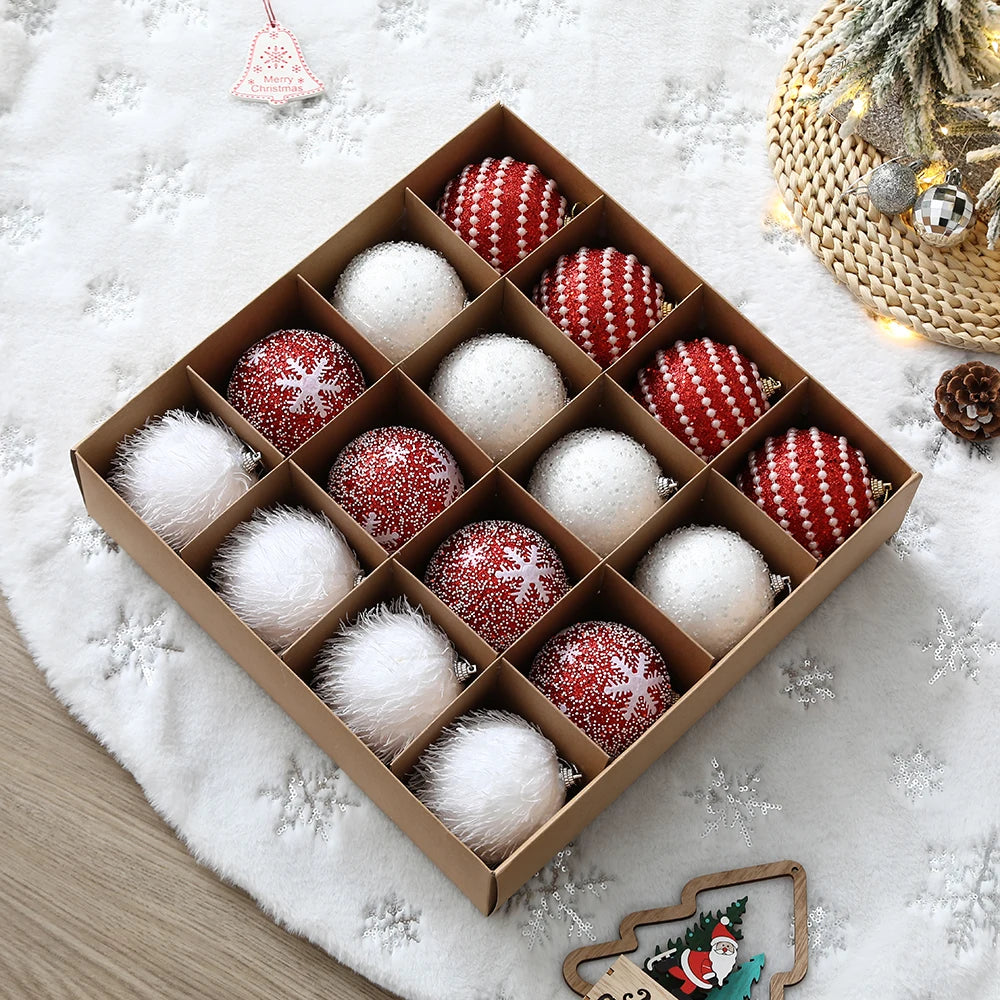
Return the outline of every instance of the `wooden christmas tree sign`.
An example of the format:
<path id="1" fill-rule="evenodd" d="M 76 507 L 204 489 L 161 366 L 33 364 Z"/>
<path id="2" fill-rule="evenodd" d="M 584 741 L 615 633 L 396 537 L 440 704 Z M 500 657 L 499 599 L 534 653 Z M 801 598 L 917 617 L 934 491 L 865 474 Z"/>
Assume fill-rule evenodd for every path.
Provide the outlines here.
<path id="1" fill-rule="evenodd" d="M 800 982 L 807 972 L 808 958 L 806 874 L 802 866 L 795 861 L 785 861 L 699 876 L 685 884 L 679 905 L 633 912 L 621 922 L 618 939 L 579 948 L 568 955 L 563 966 L 564 979 L 575 992 L 589 1000 L 751 1000 L 755 984 L 763 979 L 766 954 L 744 956 L 739 952 L 743 936 L 741 925 L 748 909 L 749 895 L 735 900 L 723 910 L 700 912 L 697 921 L 638 965 L 623 956 L 639 949 L 636 927 L 686 920 L 696 915 L 698 894 L 704 891 L 783 878 L 792 879 L 794 924 L 794 967 L 772 974 L 769 983 L 769 1000 L 783 1000 L 785 987 Z M 615 955 L 620 956 L 597 983 L 590 984 L 578 974 L 580 964 Z"/>

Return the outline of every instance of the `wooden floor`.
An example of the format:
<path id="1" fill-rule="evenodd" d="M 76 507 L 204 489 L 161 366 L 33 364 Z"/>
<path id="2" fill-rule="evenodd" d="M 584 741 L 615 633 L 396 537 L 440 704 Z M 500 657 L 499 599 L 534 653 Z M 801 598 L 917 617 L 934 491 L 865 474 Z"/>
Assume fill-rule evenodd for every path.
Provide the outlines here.
<path id="1" fill-rule="evenodd" d="M 197 865 L 145 800 L 136 783 L 56 701 L 26 652 L 0 597 L 0 936 L 0 997 L 21 1000 L 60 1000 L 72 997 L 99 1000 L 198 998 L 205 1000 L 279 1000 L 283 998 L 338 1000 L 385 1000 L 390 996 L 334 962 L 324 952 L 274 926 L 242 892 L 222 884 L 213 874 Z"/>

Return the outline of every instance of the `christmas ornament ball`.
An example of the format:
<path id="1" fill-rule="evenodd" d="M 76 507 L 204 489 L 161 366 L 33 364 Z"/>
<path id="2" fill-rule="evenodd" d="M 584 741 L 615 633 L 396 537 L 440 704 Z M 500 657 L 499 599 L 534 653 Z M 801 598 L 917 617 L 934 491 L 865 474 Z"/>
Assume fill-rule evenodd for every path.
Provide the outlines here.
<path id="1" fill-rule="evenodd" d="M 529 672 L 529 679 L 566 715 L 611 757 L 619 755 L 641 736 L 674 701 L 669 673 L 661 654 L 645 636 L 624 624 L 605 621 L 589 621 L 570 626 L 549 640 L 536 656 Z"/>
<path id="2" fill-rule="evenodd" d="M 425 572 L 424 583 L 499 652 L 506 649 L 569 590 L 564 564 L 551 544 L 538 532 L 522 524 L 506 520 L 485 520 L 465 526 L 446 539 L 433 554 Z"/>
<path id="3" fill-rule="evenodd" d="M 319 696 L 365 744 L 384 759 L 392 760 L 460 694 L 463 682 L 475 673 L 475 667 L 460 658 L 446 634 L 419 609 L 402 598 L 393 603 L 382 603 L 361 613 L 355 620 L 342 624 L 339 633 L 322 646 L 317 660 L 313 686 Z"/>
<path id="4" fill-rule="evenodd" d="M 949 173 L 947 183 L 931 186 L 918 196 L 913 206 L 913 223 L 914 229 L 922 241 L 937 247 L 947 247 L 957 245 L 969 235 L 975 222 L 975 198 L 960 185 L 960 174 L 954 170 Z"/>
<path id="5" fill-rule="evenodd" d="M 676 487 L 676 483 L 664 476 L 655 458 L 637 441 L 623 432 L 602 428 L 589 428 L 571 432 L 551 445 L 536 462 L 529 481 L 529 490 L 535 498 L 599 555 L 606 556 L 657 510 Z"/>
<path id="6" fill-rule="evenodd" d="M 677 341 L 670 349 L 657 351 L 653 361 L 639 371 L 634 395 L 657 420 L 700 457 L 708 461 L 715 457 L 769 408 L 768 397 L 781 387 L 775 379 L 761 377 L 755 363 L 735 347 L 705 337 L 697 340 Z"/>
<path id="7" fill-rule="evenodd" d="M 331 300 L 333 305 L 393 363 L 400 361 L 423 343 L 463 309 L 466 303 L 466 293 L 459 275 L 442 254 L 421 244 L 407 241 L 384 242 L 367 249 L 352 259 L 339 278 Z"/>
<path id="8" fill-rule="evenodd" d="M 724 527 L 692 525 L 677 529 L 656 542 L 637 566 L 633 582 L 645 596 L 714 657 L 723 656 L 765 617 L 773 607 L 775 596 L 785 584 L 784 578 L 772 575 L 762 554 L 739 534 Z"/>
<path id="9" fill-rule="evenodd" d="M 886 485 L 870 478 L 866 456 L 844 438 L 812 427 L 807 430 L 791 429 L 779 436 L 768 438 L 762 447 L 751 454 L 737 480 L 740 489 L 787 532 L 819 559 L 828 556 L 852 534 L 877 508 L 876 492 L 882 499 L 888 492 Z"/>
<path id="10" fill-rule="evenodd" d="M 278 505 L 256 511 L 251 519 L 238 525 L 221 544 L 213 562 L 210 577 L 220 596 L 240 618 L 275 650 L 285 648 L 330 610 L 354 587 L 360 572 L 357 558 L 338 529 L 323 515 L 303 508 Z"/>
<path id="11" fill-rule="evenodd" d="M 261 455 L 246 446 L 233 431 L 216 418 L 174 409 L 150 420 L 118 445 L 108 478 L 111 485 L 143 520 L 170 545 L 179 549 L 201 532 L 226 508 L 245 493 L 257 479 L 256 468 Z"/>
<path id="12" fill-rule="evenodd" d="M 913 206 L 918 194 L 917 179 L 913 165 L 896 160 L 890 160 L 884 162 L 874 169 L 868 179 L 866 189 L 869 201 L 879 212 L 891 216 L 905 212 Z"/>
<path id="13" fill-rule="evenodd" d="M 572 780 L 565 765 L 560 763 L 555 746 L 535 727 L 513 712 L 486 709 L 468 713 L 449 726 L 418 760 L 411 785 L 415 793 L 449 830 L 490 866 L 499 864 L 557 812 L 565 802 L 567 785 Z"/>
<path id="14" fill-rule="evenodd" d="M 604 249 L 581 248 L 573 254 L 560 257 L 553 266 L 544 272 L 532 296 L 537 307 L 603 368 L 607 368 L 656 325 L 667 309 L 662 285 L 655 280 L 650 269 L 633 256 L 609 246 Z"/>
<path id="15" fill-rule="evenodd" d="M 439 440 L 424 431 L 410 427 L 390 426 L 368 430 L 353 440 L 340 452 L 329 473 L 328 490 L 332 497 L 388 551 L 393 551 L 412 537 L 456 499 L 464 491 L 464 480 L 454 456 Z"/>
<path id="16" fill-rule="evenodd" d="M 522 442 L 567 403 L 567 391 L 558 367 L 541 349 L 528 341 L 498 332 L 475 337 L 459 345 L 443 359 L 431 381 L 429 393 L 438 406 L 492 458 L 497 461 Z"/>
<path id="17" fill-rule="evenodd" d="M 276 331 L 255 344 L 239 359 L 231 375 L 226 398 L 234 408 L 281 451 L 287 454 L 293 451 L 362 394 L 366 387 L 364 377 L 355 359 L 344 347 L 328 336 L 312 331 L 288 329 Z"/>
<path id="18" fill-rule="evenodd" d="M 561 194 L 555 181 L 545 176 L 536 165 L 516 160 L 508 156 L 500 159 L 490 157 L 481 162 L 467 165 L 445 188 L 437 207 L 438 214 L 468 245 L 501 274 L 505 273 L 544 242 L 560 228 L 566 215 L 567 201 Z"/>

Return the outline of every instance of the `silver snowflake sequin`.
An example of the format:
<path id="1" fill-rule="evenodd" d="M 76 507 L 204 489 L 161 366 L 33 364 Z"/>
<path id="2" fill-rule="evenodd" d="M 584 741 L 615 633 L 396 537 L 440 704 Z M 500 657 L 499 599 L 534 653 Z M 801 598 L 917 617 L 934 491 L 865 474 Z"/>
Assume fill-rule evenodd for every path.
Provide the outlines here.
<path id="1" fill-rule="evenodd" d="M 275 834 L 279 836 L 291 829 L 307 828 L 328 841 L 331 827 L 336 817 L 359 805 L 342 785 L 345 781 L 339 768 L 329 761 L 318 767 L 303 768 L 293 756 L 290 761 L 283 785 L 261 788 L 258 795 L 279 803 L 281 811 L 274 829 Z"/>
<path id="2" fill-rule="evenodd" d="M 103 671 L 104 680 L 108 680 L 127 671 L 137 671 L 147 684 L 151 684 L 156 666 L 169 654 L 183 652 L 183 647 L 176 646 L 166 636 L 166 612 L 152 618 L 136 615 L 127 615 L 123 609 L 119 609 L 119 622 L 110 634 L 89 637 L 89 642 L 108 651 L 109 659 Z"/>
<path id="3" fill-rule="evenodd" d="M 142 21 L 147 33 L 151 34 L 158 28 L 165 17 L 175 18 L 190 26 L 205 26 L 208 22 L 207 13 L 202 3 L 197 0 L 119 0 L 128 8 L 135 9 L 141 12 Z"/>
<path id="4" fill-rule="evenodd" d="M 908 754 L 897 753 L 892 755 L 893 772 L 890 778 L 891 783 L 902 790 L 906 797 L 912 801 L 921 799 L 930 793 L 942 790 L 941 776 L 944 771 L 944 764 L 918 744 L 913 751 Z"/>
<path id="5" fill-rule="evenodd" d="M 3 14 L 3 19 L 19 25 L 27 35 L 34 35 L 51 30 L 53 17 L 56 7 L 56 0 L 7 0 L 6 8 Z"/>
<path id="6" fill-rule="evenodd" d="M 30 468 L 34 465 L 35 451 L 35 436 L 19 425 L 11 424 L 0 425 L 0 475 L 7 475 Z"/>
<path id="7" fill-rule="evenodd" d="M 959 674 L 973 681 L 978 680 L 984 655 L 993 656 L 1000 652 L 1000 641 L 985 639 L 982 634 L 983 615 L 970 619 L 962 619 L 939 607 L 937 611 L 939 623 L 936 639 L 915 643 L 924 652 L 933 652 L 933 659 L 937 665 L 928 683 L 933 685 L 948 673 Z"/>
<path id="8" fill-rule="evenodd" d="M 117 543 L 111 539 L 95 521 L 85 514 L 78 514 L 73 517 L 69 529 L 67 540 L 70 546 L 78 550 L 88 562 L 102 555 L 120 551 Z"/>
<path id="9" fill-rule="evenodd" d="M 811 706 L 827 700 L 831 701 L 837 698 L 833 689 L 834 675 L 834 667 L 808 656 L 799 661 L 792 661 L 781 665 L 780 670 L 785 678 L 781 692 L 807 709 Z"/>
<path id="10" fill-rule="evenodd" d="M 580 939 L 595 941 L 593 915 L 583 907 L 587 897 L 596 900 L 601 898 L 613 879 L 593 868 L 583 866 L 575 845 L 571 843 L 557 854 L 550 863 L 511 897 L 505 908 L 507 912 L 527 913 L 527 920 L 520 925 L 530 951 L 539 944 L 552 938 L 554 926 L 560 924 L 565 927 L 567 940 Z"/>
<path id="11" fill-rule="evenodd" d="M 705 805 L 708 815 L 702 837 L 724 828 L 739 829 L 747 846 L 751 848 L 754 821 L 772 811 L 781 811 L 782 805 L 759 798 L 760 767 L 745 773 L 742 779 L 731 778 L 716 757 L 710 762 L 714 773 L 712 779 L 706 788 L 683 794 Z"/>
<path id="12" fill-rule="evenodd" d="M 808 909 L 807 928 L 810 956 L 816 958 L 824 958 L 838 951 L 847 951 L 846 934 L 849 916 L 821 900 Z M 789 925 L 788 946 L 794 946 L 794 921 Z"/>
<path id="13" fill-rule="evenodd" d="M 525 85 L 525 78 L 508 73 L 502 66 L 494 66 L 491 70 L 484 72 L 477 72 L 469 96 L 471 102 L 482 107 L 489 107 L 497 103 L 502 103 L 512 108 L 517 108 L 520 95 Z"/>
<path id="14" fill-rule="evenodd" d="M 87 285 L 89 300 L 84 307 L 84 315 L 92 317 L 103 325 L 130 319 L 134 313 L 139 291 L 116 274 L 93 278 Z"/>
<path id="15" fill-rule="evenodd" d="M 0 242 L 4 242 L 13 247 L 20 247 L 40 238 L 43 219 L 42 213 L 36 211 L 23 202 L 0 207 Z"/>
<path id="16" fill-rule="evenodd" d="M 124 193 L 129 205 L 129 217 L 133 222 L 148 216 L 155 216 L 167 222 L 174 222 L 178 219 L 183 202 L 203 197 L 194 187 L 190 167 L 186 160 L 170 155 L 146 156 L 138 167 L 116 184 L 116 189 Z"/>
<path id="17" fill-rule="evenodd" d="M 912 901 L 911 905 L 932 912 L 941 911 L 948 920 L 947 941 L 954 948 L 956 955 L 973 950 L 978 939 L 982 938 L 994 948 L 1000 943 L 1000 836 L 996 827 L 980 839 L 955 849 L 930 849 L 928 861 L 929 874 L 927 890 Z"/>
<path id="18" fill-rule="evenodd" d="M 389 33 L 400 42 L 425 33 L 428 8 L 427 0 L 379 0 L 376 25 L 379 30 Z"/>
<path id="19" fill-rule="evenodd" d="M 570 0 L 490 0 L 494 5 L 515 13 L 514 26 L 523 38 L 535 31 L 545 28 L 550 30 L 568 26 L 575 23 L 579 16 L 579 7 Z"/>
<path id="20" fill-rule="evenodd" d="M 91 95 L 92 101 L 104 107 L 112 116 L 122 112 L 135 109 L 138 105 L 140 95 L 145 85 L 141 82 L 136 74 L 128 70 L 106 68 L 99 71 L 98 81 Z"/>
<path id="21" fill-rule="evenodd" d="M 414 942 L 420 942 L 419 927 L 421 911 L 412 909 L 395 894 L 391 894 L 380 901 L 370 904 L 365 914 L 365 924 L 362 937 L 374 942 L 383 950 L 391 953 Z"/>
<path id="22" fill-rule="evenodd" d="M 921 552 L 929 551 L 932 523 L 920 513 L 912 508 L 907 512 L 899 529 L 885 543 L 895 551 L 900 560 L 905 560 L 908 556 Z"/>

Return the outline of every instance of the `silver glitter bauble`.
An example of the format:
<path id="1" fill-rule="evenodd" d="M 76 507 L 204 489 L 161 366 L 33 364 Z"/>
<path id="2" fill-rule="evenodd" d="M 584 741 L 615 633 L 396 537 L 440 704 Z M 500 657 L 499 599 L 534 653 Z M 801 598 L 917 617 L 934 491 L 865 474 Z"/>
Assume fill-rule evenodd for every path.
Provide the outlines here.
<path id="1" fill-rule="evenodd" d="M 499 333 L 479 335 L 461 344 L 443 359 L 430 384 L 430 395 L 446 414 L 492 458 L 498 460 L 515 448 L 567 403 L 567 393 L 558 367 L 543 351 L 528 341 Z"/>
<path id="2" fill-rule="evenodd" d="M 868 179 L 866 188 L 870 204 L 883 214 L 891 216 L 904 212 L 913 206 L 918 194 L 916 175 L 912 165 L 898 161 L 887 161 L 875 168 Z"/>
<path id="3" fill-rule="evenodd" d="M 920 194 L 913 207 L 913 226 L 920 239 L 932 246 L 945 247 L 956 245 L 964 240 L 973 227 L 975 219 L 975 199 L 961 187 L 961 175 L 956 169 L 948 173 L 946 183 L 932 186 Z"/>
<path id="4" fill-rule="evenodd" d="M 459 275 L 443 255 L 421 244 L 403 241 L 383 243 L 367 249 L 353 258 L 339 278 L 330 302 L 391 361 L 398 362 L 422 344 L 465 307 L 467 296 Z"/>
<path id="5" fill-rule="evenodd" d="M 636 571 L 633 582 L 659 609 L 684 630 L 715 658 L 724 655 L 764 618 L 773 607 L 775 596 L 782 587 L 783 579 L 772 575 L 761 553 L 737 533 L 719 526 L 686 526 L 676 530 L 658 541 L 643 558 Z"/>
<path id="6" fill-rule="evenodd" d="M 663 474 L 654 457 L 640 444 L 625 433 L 603 428 L 589 428 L 571 432 L 551 445 L 539 458 L 530 476 L 529 489 L 536 499 L 601 557 L 610 553 L 662 505 Z"/>

